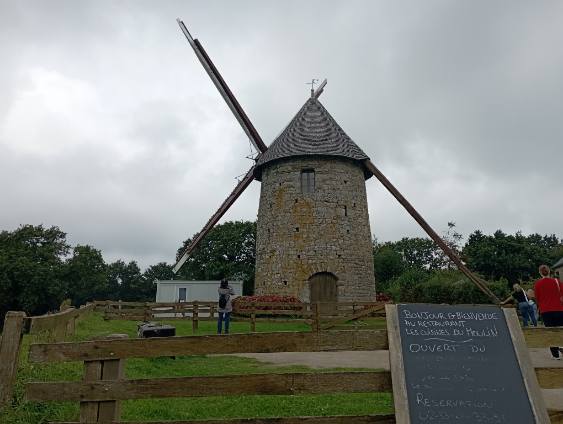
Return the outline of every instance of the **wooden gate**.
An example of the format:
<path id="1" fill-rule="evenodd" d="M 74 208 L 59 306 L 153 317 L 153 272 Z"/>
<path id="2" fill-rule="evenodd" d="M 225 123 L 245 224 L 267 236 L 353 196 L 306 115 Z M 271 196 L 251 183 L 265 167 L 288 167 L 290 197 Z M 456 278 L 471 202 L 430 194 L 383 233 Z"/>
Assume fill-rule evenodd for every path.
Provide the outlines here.
<path id="1" fill-rule="evenodd" d="M 311 303 L 320 303 L 320 311 L 321 315 L 332 315 L 335 309 L 335 304 L 337 301 L 337 279 L 334 274 L 326 272 L 323 272 L 312 275 L 309 279 L 310 299 Z M 326 302 L 328 304 L 322 304 Z"/>

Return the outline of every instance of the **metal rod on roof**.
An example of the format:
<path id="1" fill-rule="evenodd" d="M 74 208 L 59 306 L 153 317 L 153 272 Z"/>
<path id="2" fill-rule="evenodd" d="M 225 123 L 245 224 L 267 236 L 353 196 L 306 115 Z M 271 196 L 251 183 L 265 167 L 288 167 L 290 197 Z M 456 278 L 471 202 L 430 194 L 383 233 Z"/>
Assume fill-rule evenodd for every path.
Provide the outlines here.
<path id="1" fill-rule="evenodd" d="M 267 147 L 261 138 L 241 106 L 238 102 L 201 44 L 198 40 L 193 38 L 184 23 L 178 17 L 177 22 L 188 41 L 207 73 L 241 126 L 257 150 L 262 153 L 266 151 Z"/>
<path id="2" fill-rule="evenodd" d="M 364 162 L 366 167 L 384 186 L 399 202 L 431 238 L 455 264 L 462 273 L 463 273 L 484 293 L 496 304 L 500 304 L 500 300 L 489 288 L 485 283 L 469 270 L 459 257 L 432 228 L 416 210 L 383 174 L 369 159 Z"/>

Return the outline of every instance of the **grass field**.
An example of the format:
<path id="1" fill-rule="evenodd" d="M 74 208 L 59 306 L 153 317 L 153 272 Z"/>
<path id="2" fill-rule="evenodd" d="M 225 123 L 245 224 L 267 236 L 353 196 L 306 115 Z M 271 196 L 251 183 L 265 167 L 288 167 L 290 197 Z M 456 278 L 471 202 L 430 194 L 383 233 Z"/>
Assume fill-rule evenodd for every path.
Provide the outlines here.
<path id="1" fill-rule="evenodd" d="M 393 409 L 391 393 L 360 393 L 348 394 L 281 396 L 234 396 L 123 401 L 122 416 L 123 420 L 175 420 L 248 417 L 266 417 L 312 415 L 347 415 L 391 413 Z M 28 381 L 65 381 L 80 380 L 82 376 L 82 363 L 31 364 L 27 360 L 29 344 L 38 340 L 26 335 L 24 339 L 16 386 L 14 404 L 0 412 L 0 422 L 4 424 L 41 424 L 48 421 L 78 420 L 78 403 L 59 402 L 47 403 L 28 402 L 23 399 L 24 384 Z M 317 370 L 302 366 L 276 366 L 252 359 L 233 356 L 187 356 L 174 358 L 130 359 L 126 361 L 125 374 L 129 379 L 164 377 L 225 375 L 236 375 L 253 373 L 314 372 L 327 372 L 336 370 Z M 104 321 L 101 314 L 93 313 L 78 323 L 74 340 L 86 340 L 114 333 L 124 333 L 136 338 L 136 321 Z M 258 322 L 256 331 L 310 331 L 305 323 L 292 323 Z M 364 321 L 346 325 L 347 327 L 380 328 L 385 325 L 384 319 L 372 318 Z M 177 327 L 177 335 L 192 335 L 191 321 L 175 321 L 169 322 Z M 198 334 L 215 334 L 215 322 L 201 321 Z M 241 333 L 249 331 L 249 323 L 234 321 L 230 331 Z M 360 371 L 364 369 L 346 369 Z"/>

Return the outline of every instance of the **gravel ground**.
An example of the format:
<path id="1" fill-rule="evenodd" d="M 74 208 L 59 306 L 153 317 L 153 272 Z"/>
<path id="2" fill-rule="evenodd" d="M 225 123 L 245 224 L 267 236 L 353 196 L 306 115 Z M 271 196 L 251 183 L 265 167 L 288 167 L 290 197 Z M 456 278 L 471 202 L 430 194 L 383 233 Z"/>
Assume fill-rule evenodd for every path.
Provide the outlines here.
<path id="1" fill-rule="evenodd" d="M 238 356 L 257 359 L 262 362 L 266 362 L 282 366 L 291 365 L 302 365 L 314 368 L 356 368 L 389 369 L 389 364 L 388 351 L 342 351 L 340 352 L 299 352 L 235 354 Z M 563 367 L 563 359 L 559 361 L 552 360 L 548 349 L 530 349 L 530 354 L 534 367 Z M 542 389 L 547 408 L 554 409 L 563 410 L 563 389 Z"/>

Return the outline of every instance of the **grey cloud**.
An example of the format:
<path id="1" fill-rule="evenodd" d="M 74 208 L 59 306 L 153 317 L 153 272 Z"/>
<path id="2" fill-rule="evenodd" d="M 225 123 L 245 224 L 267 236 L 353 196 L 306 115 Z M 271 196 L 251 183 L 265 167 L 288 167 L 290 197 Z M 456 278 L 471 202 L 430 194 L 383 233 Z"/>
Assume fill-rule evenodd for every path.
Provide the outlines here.
<path id="1" fill-rule="evenodd" d="M 307 80 L 327 77 L 329 82 L 321 101 L 345 130 L 440 232 L 453 219 L 466 235 L 475 229 L 558 233 L 561 237 L 563 199 L 559 176 L 563 129 L 559 116 L 563 107 L 563 53 L 561 49 L 563 6 L 556 2 L 368 2 L 211 2 L 180 2 L 40 1 L 34 2 L 3 2 L 0 6 L 0 189 L 2 196 L 0 228 L 9 229 L 23 223 L 59 225 L 74 243 L 91 244 L 103 250 L 107 258 L 137 259 L 144 267 L 161 260 L 172 261 L 181 241 L 197 232 L 236 184 L 235 177 L 251 167 L 249 142 L 211 84 L 176 25 L 175 17 L 183 18 L 195 37 L 200 39 L 266 142 L 271 142 L 307 99 Z M 373 178 L 367 184 L 373 233 L 381 240 L 421 234 L 421 230 Z M 259 184 L 254 182 L 223 219 L 256 219 Z"/>

